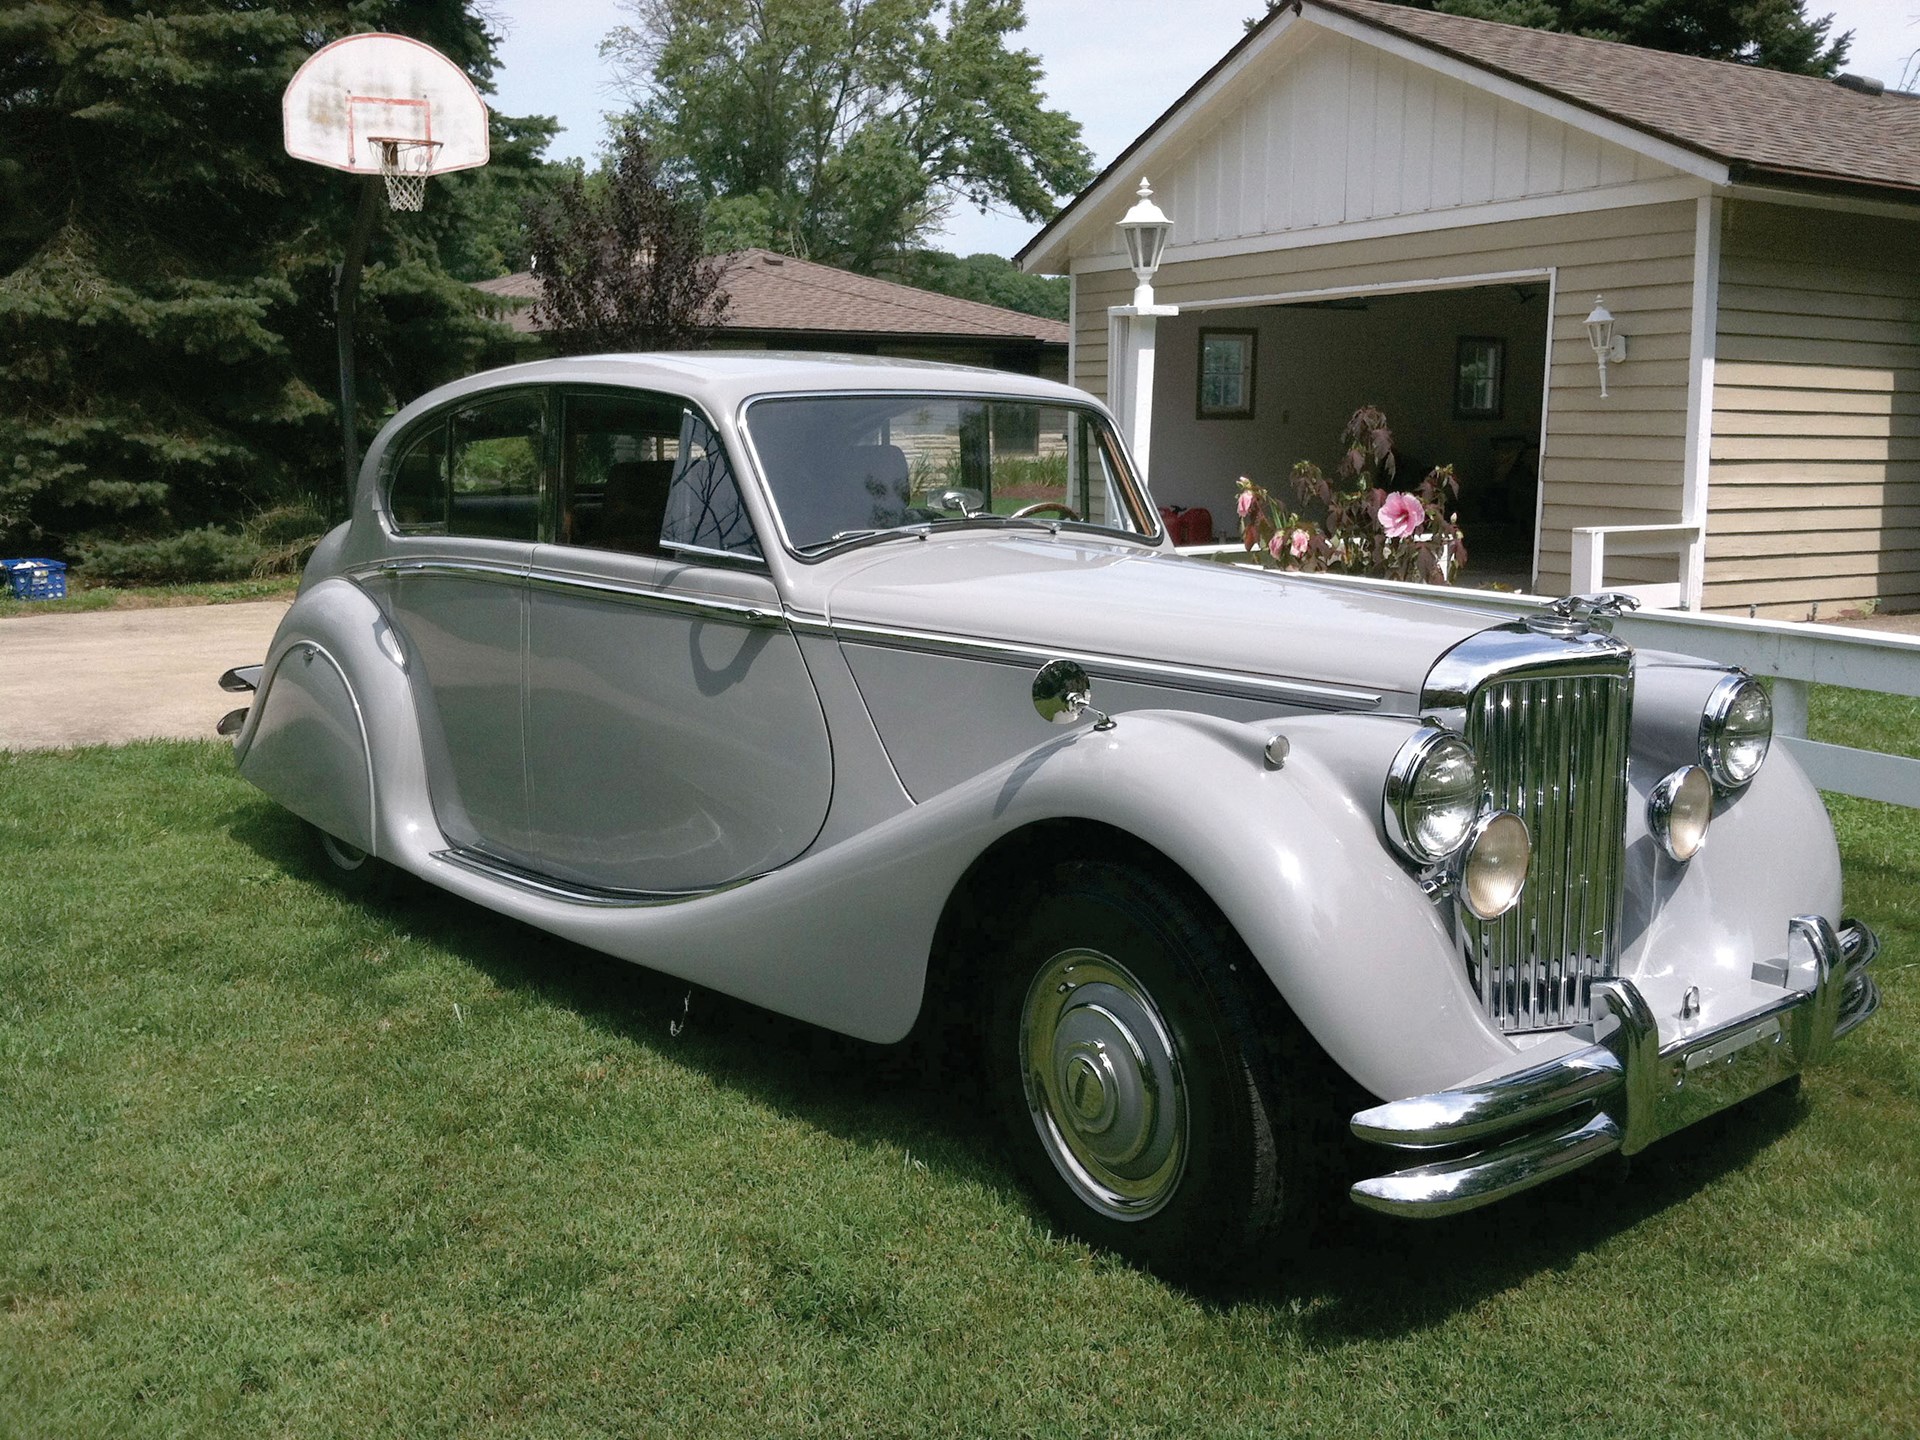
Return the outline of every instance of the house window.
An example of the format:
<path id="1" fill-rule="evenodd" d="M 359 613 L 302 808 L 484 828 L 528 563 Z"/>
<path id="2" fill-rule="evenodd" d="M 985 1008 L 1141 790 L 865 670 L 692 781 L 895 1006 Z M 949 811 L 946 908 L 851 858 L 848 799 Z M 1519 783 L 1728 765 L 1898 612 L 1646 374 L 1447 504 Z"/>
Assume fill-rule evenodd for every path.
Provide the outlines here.
<path id="1" fill-rule="evenodd" d="M 1252 329 L 1204 328 L 1200 331 L 1197 414 L 1199 418 L 1250 418 L 1253 413 L 1257 332 Z"/>
<path id="2" fill-rule="evenodd" d="M 1454 417 L 1461 419 L 1499 419 L 1503 410 L 1505 340 L 1485 337 L 1460 337 L 1457 348 L 1454 403 Z"/>

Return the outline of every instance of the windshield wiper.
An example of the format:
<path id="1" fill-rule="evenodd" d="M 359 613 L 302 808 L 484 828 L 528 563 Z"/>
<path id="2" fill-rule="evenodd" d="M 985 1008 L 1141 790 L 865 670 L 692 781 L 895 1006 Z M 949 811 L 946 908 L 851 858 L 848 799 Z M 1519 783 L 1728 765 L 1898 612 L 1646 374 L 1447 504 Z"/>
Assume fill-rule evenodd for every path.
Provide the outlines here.
<path id="1" fill-rule="evenodd" d="M 896 537 L 923 540 L 928 538 L 929 525 L 922 522 L 905 526 L 853 528 L 836 532 L 813 548 L 816 553 L 839 547 L 862 545 Z"/>

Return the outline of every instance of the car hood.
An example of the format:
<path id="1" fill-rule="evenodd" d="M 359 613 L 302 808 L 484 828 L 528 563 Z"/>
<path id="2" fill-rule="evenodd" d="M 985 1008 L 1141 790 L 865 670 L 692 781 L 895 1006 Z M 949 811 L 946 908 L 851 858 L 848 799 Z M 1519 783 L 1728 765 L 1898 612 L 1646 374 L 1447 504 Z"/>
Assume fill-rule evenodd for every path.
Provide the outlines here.
<path id="1" fill-rule="evenodd" d="M 827 590 L 827 615 L 834 625 L 860 624 L 1054 651 L 1085 660 L 1108 656 L 1382 692 L 1382 697 L 1415 697 L 1435 659 L 1468 636 L 1507 617 L 1452 604 L 1370 592 L 1312 577 L 1226 565 L 1130 546 L 1071 537 L 968 534 L 922 541 L 890 543 L 860 557 L 864 563 Z"/>

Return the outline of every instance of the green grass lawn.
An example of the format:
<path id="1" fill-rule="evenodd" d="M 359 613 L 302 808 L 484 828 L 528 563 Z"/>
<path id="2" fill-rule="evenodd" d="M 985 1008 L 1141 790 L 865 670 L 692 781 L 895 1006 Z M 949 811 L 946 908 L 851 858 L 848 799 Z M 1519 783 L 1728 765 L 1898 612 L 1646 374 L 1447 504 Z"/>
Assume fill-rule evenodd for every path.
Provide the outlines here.
<path id="1" fill-rule="evenodd" d="M 1764 1096 L 1640 1157 L 1465 1218 L 1421 1224 L 1371 1218 L 1343 1204 L 1301 1269 L 1221 1295 L 1181 1291 L 1048 1231 L 954 1088 L 902 1061 L 582 951 L 418 888 L 375 906 L 349 902 L 323 883 L 299 824 L 234 777 L 223 745 L 149 744 L 0 759 L 0 1435 L 11 1436 L 1203 1436 L 1909 1436 L 1920 1426 L 1920 1111 L 1920 816 L 1863 802 L 1835 802 L 1853 909 L 1881 930 L 1887 1006 L 1796 1096 Z"/>
<path id="2" fill-rule="evenodd" d="M 300 583 L 297 574 L 253 579 L 146 586 L 87 586 L 74 584 L 64 598 L 55 600 L 21 601 L 0 586 L 0 619 L 23 616 L 239 602 L 290 596 Z"/>

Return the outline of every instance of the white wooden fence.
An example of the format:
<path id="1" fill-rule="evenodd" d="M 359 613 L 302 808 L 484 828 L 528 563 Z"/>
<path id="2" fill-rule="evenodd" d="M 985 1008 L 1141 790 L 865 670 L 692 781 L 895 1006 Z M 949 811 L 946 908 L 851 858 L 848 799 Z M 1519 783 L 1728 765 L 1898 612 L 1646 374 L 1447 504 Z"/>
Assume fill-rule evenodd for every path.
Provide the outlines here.
<path id="1" fill-rule="evenodd" d="M 1920 696 L 1920 637 L 1830 625 L 1649 609 L 1625 615 L 1613 622 L 1614 632 L 1637 647 L 1673 651 L 1743 668 L 1754 674 L 1772 678 L 1776 737 L 1799 761 L 1820 789 L 1920 808 L 1920 759 L 1818 742 L 1807 738 L 1807 687 L 1810 682 L 1902 696 Z M 1529 614 L 1548 602 L 1548 597 L 1456 587 L 1450 589 L 1382 580 L 1329 576 L 1332 583 L 1429 599 L 1446 599 L 1512 614 Z M 1211 557 L 1243 553 L 1238 545 L 1183 547 L 1182 554 Z"/>

